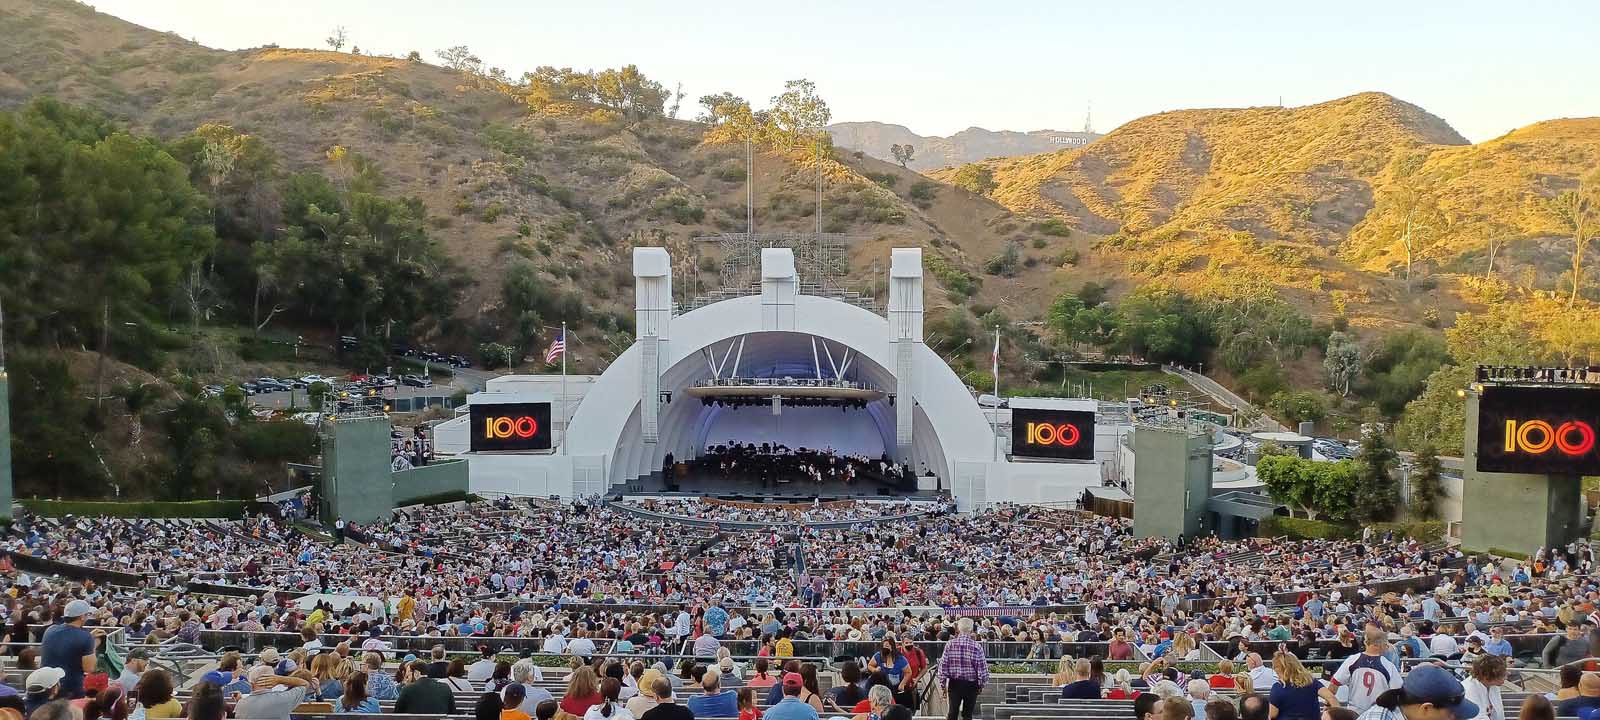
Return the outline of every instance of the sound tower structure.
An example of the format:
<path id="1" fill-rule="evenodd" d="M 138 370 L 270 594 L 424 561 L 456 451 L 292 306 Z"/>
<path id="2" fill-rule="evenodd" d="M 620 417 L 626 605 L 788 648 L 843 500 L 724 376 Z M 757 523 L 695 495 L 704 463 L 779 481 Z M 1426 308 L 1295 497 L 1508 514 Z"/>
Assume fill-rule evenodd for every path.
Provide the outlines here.
<path id="1" fill-rule="evenodd" d="M 1133 437 L 1135 465 L 1134 492 L 1134 532 L 1136 537 L 1163 536 L 1174 540 L 1180 535 L 1192 538 L 1206 531 L 1207 506 L 1212 488 L 1212 439 L 1202 424 L 1178 419 L 1161 419 L 1136 423 Z"/>
<path id="2" fill-rule="evenodd" d="M 1488 463 L 1498 471 L 1479 470 L 1481 446 L 1493 452 L 1497 446 L 1503 447 L 1505 422 L 1543 419 L 1558 427 L 1563 416 L 1530 403 L 1522 417 L 1511 417 L 1484 409 L 1484 395 L 1497 389 L 1514 390 L 1526 388 L 1544 392 L 1567 392 L 1600 398 L 1600 386 L 1522 381 L 1514 380 L 1505 383 L 1476 381 L 1465 393 L 1466 405 L 1465 415 L 1461 546 L 1468 551 L 1505 550 L 1523 552 L 1539 547 L 1561 547 L 1581 537 L 1585 511 L 1579 472 L 1550 471 L 1539 463 L 1539 456 L 1523 448 Z M 1579 399 L 1578 404 L 1590 408 L 1591 430 L 1594 417 L 1600 417 L 1600 402 Z M 1517 457 L 1527 458 L 1526 472 L 1512 471 Z M 1553 444 L 1535 436 L 1543 445 Z M 1550 447 L 1544 454 L 1557 452 Z"/>
<path id="3" fill-rule="evenodd" d="M 349 414 L 337 414 L 322 421 L 322 442 L 323 458 L 322 493 L 325 521 L 341 518 L 351 522 L 365 523 L 388 516 L 394 508 L 394 485 L 391 462 L 391 425 L 387 416 L 381 413 L 356 412 Z"/>
<path id="4" fill-rule="evenodd" d="M 11 461 L 11 429 L 9 415 L 9 377 L 3 362 L 3 356 L 0 356 L 0 518 L 11 519 L 13 508 L 13 485 Z"/>
<path id="5" fill-rule="evenodd" d="M 914 399 L 917 389 L 916 355 L 924 340 L 923 267 L 921 248 L 897 248 L 892 250 L 889 277 L 888 319 L 896 384 L 895 425 L 895 461 L 908 463 L 913 451 L 914 421 Z M 910 489 L 916 488 L 914 478 L 910 484 Z"/>
<path id="6" fill-rule="evenodd" d="M 0 309 L 0 517 L 9 520 L 13 515 L 13 500 L 14 494 L 12 472 L 11 439 L 11 429 L 9 413 L 9 377 L 5 363 L 4 320 L 3 309 Z"/>

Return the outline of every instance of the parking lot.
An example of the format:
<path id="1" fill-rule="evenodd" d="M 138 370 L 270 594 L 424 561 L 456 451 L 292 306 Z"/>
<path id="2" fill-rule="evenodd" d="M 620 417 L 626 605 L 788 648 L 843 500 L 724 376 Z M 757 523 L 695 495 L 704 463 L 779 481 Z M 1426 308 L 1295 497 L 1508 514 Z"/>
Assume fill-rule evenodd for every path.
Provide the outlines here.
<path id="1" fill-rule="evenodd" d="M 373 391 L 387 398 L 403 398 L 448 396 L 464 390 L 469 393 L 482 390 L 489 378 L 494 377 L 500 373 L 473 368 L 456 368 L 449 378 L 433 379 L 429 387 L 417 387 L 394 380 L 391 386 L 382 386 L 377 383 L 370 383 L 359 385 L 352 384 L 349 377 L 339 378 L 326 377 L 320 378 L 336 388 L 348 389 L 351 393 Z M 292 407 L 303 408 L 310 407 L 306 388 L 309 384 L 301 378 L 281 378 L 278 385 L 290 385 L 285 389 L 265 389 L 259 379 L 241 381 L 241 387 L 246 381 L 261 389 L 248 397 L 249 405 L 277 410 L 287 410 Z M 208 391 L 215 387 L 214 394 L 220 394 L 222 386 L 208 386 Z"/>

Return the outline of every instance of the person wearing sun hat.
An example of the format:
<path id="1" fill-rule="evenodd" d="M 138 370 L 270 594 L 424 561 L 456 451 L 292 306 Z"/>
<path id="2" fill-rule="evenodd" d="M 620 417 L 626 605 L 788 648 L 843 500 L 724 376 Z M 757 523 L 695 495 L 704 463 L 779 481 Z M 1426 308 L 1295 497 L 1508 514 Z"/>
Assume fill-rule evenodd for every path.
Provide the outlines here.
<path id="1" fill-rule="evenodd" d="M 35 709 L 59 697 L 63 679 L 67 673 L 61 668 L 46 666 L 33 671 L 28 675 L 25 684 L 24 715 L 31 715 Z"/>
<path id="2" fill-rule="evenodd" d="M 1479 714 L 1478 706 L 1465 698 L 1465 686 L 1442 666 L 1425 664 L 1412 669 L 1404 678 L 1400 688 L 1380 694 L 1374 704 L 1360 716 L 1359 720 L 1470 720 Z"/>

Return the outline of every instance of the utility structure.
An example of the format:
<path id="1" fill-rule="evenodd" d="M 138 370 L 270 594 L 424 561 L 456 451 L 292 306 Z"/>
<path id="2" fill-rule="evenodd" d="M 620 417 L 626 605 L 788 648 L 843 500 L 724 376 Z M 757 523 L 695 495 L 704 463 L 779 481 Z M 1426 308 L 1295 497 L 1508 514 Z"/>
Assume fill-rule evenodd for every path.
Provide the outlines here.
<path id="1" fill-rule="evenodd" d="M 12 518 L 13 486 L 11 462 L 11 430 L 9 414 L 9 377 L 6 365 L 4 347 L 4 308 L 0 306 L 0 518 Z"/>
<path id="2" fill-rule="evenodd" d="M 454 492 L 464 493 L 469 489 L 467 463 L 459 460 L 446 460 L 400 470 L 394 470 L 391 435 L 392 427 L 384 398 L 375 394 L 333 391 L 324 396 L 319 432 L 322 450 L 321 495 L 321 516 L 325 522 L 338 517 L 361 524 L 388 517 L 393 509 L 423 498 Z"/>
<path id="3" fill-rule="evenodd" d="M 1581 477 L 1600 473 L 1600 454 L 1596 447 L 1596 430 L 1600 428 L 1600 368 L 1479 367 L 1474 382 L 1459 392 L 1466 401 L 1465 415 L 1461 544 L 1468 551 L 1513 550 L 1526 552 L 1529 548 L 1562 546 L 1584 537 L 1585 508 Z"/>
<path id="4" fill-rule="evenodd" d="M 1205 531 L 1209 500 L 1212 490 L 1212 438 L 1204 424 L 1184 418 L 1152 418 L 1136 421 L 1133 437 L 1135 462 L 1134 501 L 1134 533 L 1139 537 L 1158 535 L 1173 539 L 1181 535 L 1192 538 Z"/>

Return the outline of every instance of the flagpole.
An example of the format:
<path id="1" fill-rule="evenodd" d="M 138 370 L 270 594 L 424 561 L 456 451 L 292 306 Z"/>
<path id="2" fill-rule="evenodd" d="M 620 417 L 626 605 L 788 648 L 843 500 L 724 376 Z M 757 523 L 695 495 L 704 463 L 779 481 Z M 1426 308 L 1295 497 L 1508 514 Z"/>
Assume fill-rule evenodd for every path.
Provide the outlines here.
<path id="1" fill-rule="evenodd" d="M 991 410 L 991 434 L 992 460 L 998 461 L 998 431 L 997 424 L 1000 399 L 998 388 L 999 379 L 998 362 L 998 356 L 1000 345 L 1000 333 L 999 326 L 995 325 L 995 342 L 992 357 L 992 363 L 993 383 L 995 402 L 994 406 Z"/>
<path id="2" fill-rule="evenodd" d="M 562 379 L 561 384 L 562 441 L 561 446 L 561 454 L 567 454 L 566 442 L 568 429 L 570 425 L 570 416 L 568 412 L 567 391 L 567 341 L 566 337 L 567 331 L 566 325 L 563 320 L 560 338 L 563 344 L 561 356 Z"/>

